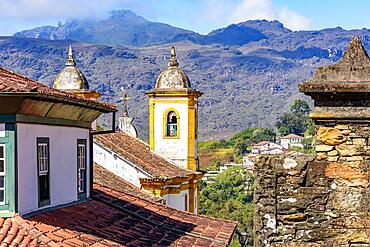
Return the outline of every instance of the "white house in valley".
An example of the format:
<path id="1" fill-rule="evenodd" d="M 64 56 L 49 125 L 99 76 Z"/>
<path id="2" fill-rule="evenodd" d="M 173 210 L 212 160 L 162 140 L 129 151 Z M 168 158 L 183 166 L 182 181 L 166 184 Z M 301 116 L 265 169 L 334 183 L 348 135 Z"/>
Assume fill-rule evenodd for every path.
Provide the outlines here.
<path id="1" fill-rule="evenodd" d="M 290 134 L 279 138 L 279 141 L 280 145 L 286 149 L 289 149 L 293 147 L 298 147 L 303 148 L 302 141 L 304 137 L 294 134 Z"/>
<path id="2" fill-rule="evenodd" d="M 267 141 L 262 141 L 252 146 L 251 154 L 253 155 L 270 154 L 280 154 L 284 152 L 284 150 L 283 146 L 280 145 L 273 142 Z"/>

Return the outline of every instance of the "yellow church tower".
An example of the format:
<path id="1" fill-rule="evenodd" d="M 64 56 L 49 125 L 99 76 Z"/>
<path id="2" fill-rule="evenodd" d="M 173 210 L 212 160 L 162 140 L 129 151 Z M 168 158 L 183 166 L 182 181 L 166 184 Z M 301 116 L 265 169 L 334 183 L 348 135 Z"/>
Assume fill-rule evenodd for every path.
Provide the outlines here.
<path id="1" fill-rule="evenodd" d="M 196 171 L 198 168 L 197 143 L 198 121 L 198 98 L 203 94 L 191 88 L 190 81 L 186 74 L 179 66 L 176 56 L 175 48 L 171 47 L 171 57 L 167 68 L 161 72 L 158 78 L 154 89 L 146 93 L 149 97 L 149 120 L 150 148 L 154 151 L 166 157 L 171 160 L 180 167 Z"/>

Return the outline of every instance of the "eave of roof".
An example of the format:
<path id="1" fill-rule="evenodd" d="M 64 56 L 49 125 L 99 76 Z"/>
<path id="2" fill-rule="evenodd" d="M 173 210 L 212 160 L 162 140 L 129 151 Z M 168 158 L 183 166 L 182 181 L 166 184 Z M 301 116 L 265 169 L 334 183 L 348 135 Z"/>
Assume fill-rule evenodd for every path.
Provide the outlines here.
<path id="1" fill-rule="evenodd" d="M 83 98 L 76 95 L 58 90 L 42 84 L 36 81 L 30 79 L 24 76 L 2 68 L 0 68 L 0 96 L 23 96 L 27 97 L 44 99 L 49 100 L 73 104 L 99 110 L 103 112 L 115 112 L 116 108 L 114 105 L 93 100 Z"/>
<path id="2" fill-rule="evenodd" d="M 94 136 L 94 142 L 119 155 L 122 159 L 126 160 L 142 169 L 153 177 L 147 179 L 152 179 L 161 181 L 178 178 L 185 178 L 192 177 L 195 175 L 200 175 L 203 173 L 189 170 L 178 167 L 168 160 L 150 150 L 149 145 L 139 139 L 131 137 L 122 132 L 118 132 L 114 133 L 104 134 Z"/>

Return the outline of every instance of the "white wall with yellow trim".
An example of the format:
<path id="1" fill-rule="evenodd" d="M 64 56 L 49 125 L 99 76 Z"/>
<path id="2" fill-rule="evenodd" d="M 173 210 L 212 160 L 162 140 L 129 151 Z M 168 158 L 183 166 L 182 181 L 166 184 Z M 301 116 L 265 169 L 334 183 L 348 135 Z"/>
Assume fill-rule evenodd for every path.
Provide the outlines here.
<path id="1" fill-rule="evenodd" d="M 154 100 L 155 104 L 154 111 L 154 151 L 162 155 L 176 163 L 178 166 L 187 169 L 188 151 L 188 133 L 189 129 L 188 116 L 188 98 L 183 98 L 160 98 L 160 100 Z M 179 135 L 177 138 L 169 137 L 171 138 L 165 136 L 166 124 L 166 119 L 164 115 L 169 109 L 176 109 L 179 115 L 178 118 L 178 129 Z"/>

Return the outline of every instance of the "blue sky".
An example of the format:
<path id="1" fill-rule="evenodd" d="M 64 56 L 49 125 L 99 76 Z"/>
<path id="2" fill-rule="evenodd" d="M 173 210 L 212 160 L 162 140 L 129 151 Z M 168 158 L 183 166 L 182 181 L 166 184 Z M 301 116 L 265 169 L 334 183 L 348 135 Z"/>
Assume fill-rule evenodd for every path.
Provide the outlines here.
<path id="1" fill-rule="evenodd" d="M 297 30 L 319 29 L 340 26 L 346 29 L 370 28 L 370 0 L 103 0 L 0 0 L 0 35 L 10 35 L 17 31 L 43 25 L 55 25 L 60 19 L 63 23 L 67 18 L 98 17 L 104 18 L 112 9 L 129 9 L 146 18 L 153 21 L 165 22 L 171 25 L 188 29 L 201 33 L 207 33 L 214 29 L 226 26 L 230 24 L 253 19 L 265 19 L 272 20 L 277 19 L 290 29 Z"/>

